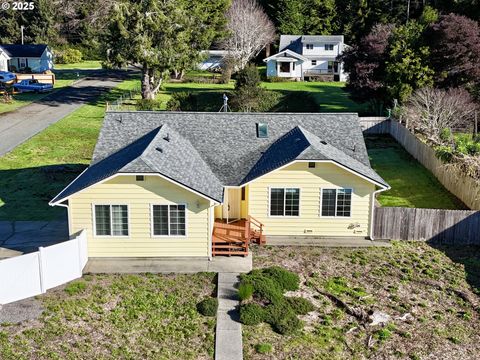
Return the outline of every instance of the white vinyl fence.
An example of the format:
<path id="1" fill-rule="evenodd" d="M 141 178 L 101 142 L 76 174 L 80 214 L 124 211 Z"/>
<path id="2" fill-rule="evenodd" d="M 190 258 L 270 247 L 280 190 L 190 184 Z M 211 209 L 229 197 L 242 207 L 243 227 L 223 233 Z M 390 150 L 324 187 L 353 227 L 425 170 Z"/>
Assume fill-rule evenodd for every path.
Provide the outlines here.
<path id="1" fill-rule="evenodd" d="M 55 287 L 82 276 L 82 271 L 88 260 L 87 249 L 87 243 L 85 229 L 79 235 L 72 239 L 61 243 L 46 247 L 40 247 L 39 251 L 11 258 L 0 260 L 0 304 L 5 304 L 44 293 L 49 289 Z"/>

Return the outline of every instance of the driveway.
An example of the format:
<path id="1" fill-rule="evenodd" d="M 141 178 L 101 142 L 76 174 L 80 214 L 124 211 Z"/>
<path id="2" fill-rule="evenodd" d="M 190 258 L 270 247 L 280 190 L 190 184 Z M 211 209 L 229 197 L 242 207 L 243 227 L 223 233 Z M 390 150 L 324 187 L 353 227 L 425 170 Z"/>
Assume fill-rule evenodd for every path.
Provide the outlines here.
<path id="1" fill-rule="evenodd" d="M 40 246 L 44 247 L 68 240 L 68 226 L 67 221 L 0 221 L 0 259 L 10 257 L 17 256 L 26 253 L 37 251 Z"/>
<path id="2" fill-rule="evenodd" d="M 89 73 L 87 78 L 78 82 L 72 86 L 58 90 L 47 96 L 35 102 L 11 112 L 0 114 L 0 156 L 2 156 L 52 124 L 60 120 L 78 108 L 85 104 L 93 101 L 103 93 L 116 86 L 131 74 L 125 71 L 110 72 L 97 70 Z"/>

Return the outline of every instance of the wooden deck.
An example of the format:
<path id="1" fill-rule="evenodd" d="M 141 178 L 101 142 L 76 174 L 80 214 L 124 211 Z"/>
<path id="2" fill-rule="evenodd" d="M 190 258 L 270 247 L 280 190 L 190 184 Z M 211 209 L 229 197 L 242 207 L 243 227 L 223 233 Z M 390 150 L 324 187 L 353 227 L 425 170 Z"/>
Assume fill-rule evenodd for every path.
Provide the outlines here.
<path id="1" fill-rule="evenodd" d="M 212 256 L 216 256 L 221 255 L 230 256 L 234 255 L 247 256 L 249 251 L 249 245 L 252 243 L 257 243 L 261 245 L 265 244 L 265 236 L 263 233 L 263 224 L 251 217 L 247 219 L 241 219 L 228 224 L 220 219 L 215 220 L 212 239 Z"/>

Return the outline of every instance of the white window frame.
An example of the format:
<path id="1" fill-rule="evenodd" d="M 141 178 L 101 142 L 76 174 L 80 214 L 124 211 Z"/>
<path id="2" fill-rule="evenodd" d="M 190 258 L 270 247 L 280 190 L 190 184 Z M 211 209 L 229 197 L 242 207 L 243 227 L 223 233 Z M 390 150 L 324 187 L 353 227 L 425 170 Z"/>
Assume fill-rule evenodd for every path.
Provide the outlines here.
<path id="1" fill-rule="evenodd" d="M 325 44 L 324 45 L 324 51 L 334 51 L 335 45 L 336 44 L 327 43 Z M 330 48 L 331 46 L 331 49 L 328 49 Z M 329 48 L 327 49 L 328 46 Z"/>
<path id="2" fill-rule="evenodd" d="M 301 195 L 302 191 L 300 187 L 292 186 L 274 186 L 272 187 L 268 187 L 268 206 L 267 210 L 268 214 L 268 217 L 275 218 L 299 218 L 301 215 Z M 299 193 L 299 211 L 298 215 L 271 215 L 271 190 L 274 189 L 283 189 L 284 191 L 284 212 L 285 214 L 286 202 L 286 194 L 285 190 L 288 189 L 298 189 Z"/>
<path id="3" fill-rule="evenodd" d="M 306 45 L 306 49 L 309 50 L 313 50 L 314 48 L 314 44 L 312 43 L 307 43 Z"/>
<path id="4" fill-rule="evenodd" d="M 99 238 L 118 238 L 116 237 L 125 238 L 129 238 L 131 233 L 130 214 L 130 205 L 125 203 L 92 203 L 92 214 L 93 232 L 93 236 Z M 128 235 L 113 235 L 112 222 L 113 217 L 112 216 L 112 206 L 127 206 L 127 217 Z M 97 235 L 96 230 L 96 206 L 109 206 L 110 212 L 110 229 L 111 235 Z"/>
<path id="5" fill-rule="evenodd" d="M 317 66 L 317 60 L 311 60 L 311 65 L 313 66 Z"/>
<path id="6" fill-rule="evenodd" d="M 188 208 L 187 203 L 151 203 L 150 206 L 150 232 L 152 238 L 186 238 L 188 234 Z M 181 206 L 185 206 L 185 235 L 171 235 L 170 232 L 171 227 L 170 224 L 170 206 Z M 154 235 L 154 222 L 153 207 L 156 206 L 168 206 L 168 225 L 169 235 Z"/>
<path id="7" fill-rule="evenodd" d="M 353 198 L 354 190 L 353 188 L 339 187 L 326 187 L 324 188 L 320 188 L 320 200 L 319 217 L 324 218 L 330 218 L 347 219 L 352 218 L 353 202 Z M 338 190 L 350 190 L 351 192 L 350 216 L 337 216 L 337 208 L 338 194 Z M 333 216 L 326 216 L 322 215 L 323 197 L 323 190 L 336 190 L 335 197 L 335 215 Z"/>

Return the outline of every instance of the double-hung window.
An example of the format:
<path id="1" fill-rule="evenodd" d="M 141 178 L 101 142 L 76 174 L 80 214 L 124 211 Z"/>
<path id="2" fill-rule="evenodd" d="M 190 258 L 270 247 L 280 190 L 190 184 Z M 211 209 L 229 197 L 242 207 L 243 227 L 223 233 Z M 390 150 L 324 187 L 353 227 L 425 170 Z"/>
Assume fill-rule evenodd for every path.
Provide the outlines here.
<path id="1" fill-rule="evenodd" d="M 327 51 L 333 51 L 334 49 L 334 44 L 325 44 L 324 46 L 324 50 Z"/>
<path id="2" fill-rule="evenodd" d="M 94 205 L 95 231 L 96 236 L 129 236 L 128 213 L 128 205 Z"/>
<path id="3" fill-rule="evenodd" d="M 152 231 L 154 236 L 186 236 L 186 205 L 152 205 Z"/>
<path id="4" fill-rule="evenodd" d="M 321 200 L 321 216 L 330 217 L 351 217 L 351 211 L 352 189 L 322 189 Z"/>
<path id="5" fill-rule="evenodd" d="M 270 216 L 299 216 L 300 188 L 270 188 Z"/>
<path id="6" fill-rule="evenodd" d="M 311 50 L 313 50 L 314 47 L 313 44 L 306 44 L 306 49 Z"/>

